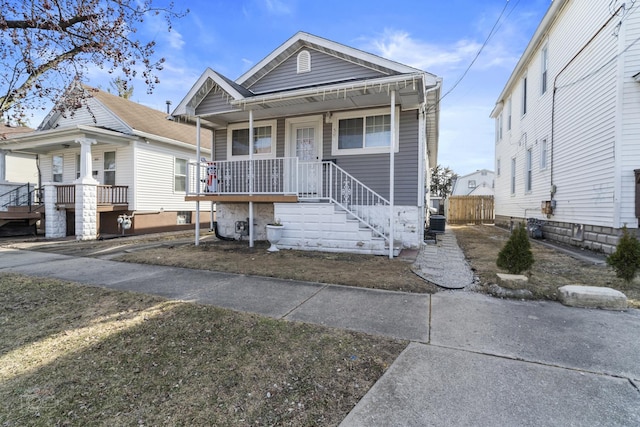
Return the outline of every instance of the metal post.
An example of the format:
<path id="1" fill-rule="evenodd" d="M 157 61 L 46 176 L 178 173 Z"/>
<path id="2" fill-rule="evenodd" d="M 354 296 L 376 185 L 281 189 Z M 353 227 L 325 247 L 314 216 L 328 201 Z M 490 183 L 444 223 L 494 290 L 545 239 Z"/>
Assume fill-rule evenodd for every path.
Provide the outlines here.
<path id="1" fill-rule="evenodd" d="M 197 159 L 196 164 L 196 192 L 198 198 L 200 194 L 200 164 L 201 142 L 200 136 L 201 132 L 201 125 L 200 116 L 196 116 L 196 133 L 197 131 L 196 140 L 197 141 L 196 148 L 196 155 Z M 199 246 L 200 232 L 200 203 L 197 197 L 196 202 L 196 213 L 195 236 L 195 246 Z M 189 182 L 187 180 L 186 186 L 188 191 Z M 188 170 L 188 164 L 187 167 Z"/>
<path id="2" fill-rule="evenodd" d="M 395 126 L 396 128 L 395 119 L 396 121 L 395 112 L 395 97 L 396 93 L 393 89 L 390 94 L 391 98 L 390 124 L 391 128 L 390 153 L 390 194 L 389 198 L 390 202 L 390 214 L 389 221 L 390 219 L 389 242 L 389 258 L 393 260 L 394 254 L 394 200 L 394 187 L 395 161 L 394 157 L 395 153 Z"/>

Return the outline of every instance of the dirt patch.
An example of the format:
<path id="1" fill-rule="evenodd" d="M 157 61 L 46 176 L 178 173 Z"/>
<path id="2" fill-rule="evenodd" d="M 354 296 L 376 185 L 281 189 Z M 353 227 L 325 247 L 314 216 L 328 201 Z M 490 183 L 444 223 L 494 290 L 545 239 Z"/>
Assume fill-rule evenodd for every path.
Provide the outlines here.
<path id="1" fill-rule="evenodd" d="M 588 263 L 544 245 L 534 239 L 530 239 L 535 262 L 530 272 L 528 282 L 501 286 L 507 290 L 518 291 L 526 290 L 535 299 L 557 300 L 559 287 L 566 285 L 581 285 L 609 287 L 621 291 L 628 297 L 630 306 L 640 308 L 640 280 L 637 278 L 629 284 L 616 277 L 614 271 L 607 265 Z M 479 279 L 477 290 L 499 296 L 507 296 L 511 294 L 516 298 L 521 298 L 525 295 L 521 292 L 502 292 L 496 285 L 496 274 L 501 271 L 496 265 L 498 253 L 509 237 L 508 231 L 494 226 L 486 225 L 482 226 L 449 226 L 455 234 L 458 243 Z"/>

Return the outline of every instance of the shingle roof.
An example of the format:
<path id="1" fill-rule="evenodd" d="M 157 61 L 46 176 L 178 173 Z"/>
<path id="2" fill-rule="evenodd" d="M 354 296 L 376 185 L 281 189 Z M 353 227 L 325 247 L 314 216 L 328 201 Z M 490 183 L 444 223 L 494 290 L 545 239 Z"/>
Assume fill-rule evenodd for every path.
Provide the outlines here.
<path id="1" fill-rule="evenodd" d="M 0 122 L 0 140 L 5 139 L 12 134 L 29 133 L 34 131 L 34 129 L 24 126 L 8 126 Z"/>
<path id="2" fill-rule="evenodd" d="M 168 114 L 162 111 L 153 109 L 140 104 L 89 86 L 84 86 L 91 94 L 91 95 L 100 102 L 128 126 L 135 130 L 191 144 L 196 146 L 196 130 L 194 126 L 183 123 L 175 122 L 167 119 Z M 206 149 L 211 147 L 212 132 L 201 127 L 201 146 Z"/>

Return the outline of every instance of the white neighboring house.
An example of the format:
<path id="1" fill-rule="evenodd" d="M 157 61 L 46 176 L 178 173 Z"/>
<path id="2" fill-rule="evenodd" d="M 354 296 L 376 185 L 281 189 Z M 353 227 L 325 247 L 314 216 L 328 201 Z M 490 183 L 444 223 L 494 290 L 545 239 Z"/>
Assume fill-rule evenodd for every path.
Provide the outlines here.
<path id="1" fill-rule="evenodd" d="M 212 131 L 202 129 L 198 139 L 195 128 L 190 125 L 168 120 L 168 114 L 102 91 L 82 85 L 72 89 L 86 91 L 87 97 L 74 113 L 63 113 L 54 108 L 36 131 L 11 136 L 0 143 L 0 150 L 37 156 L 44 193 L 45 235 L 49 238 L 73 236 L 84 241 L 111 234 L 137 234 L 172 230 L 193 229 L 196 222 L 196 203 L 185 201 L 187 182 L 187 163 L 210 156 Z M 209 224 L 208 210 L 201 213 L 200 221 Z M 201 152 L 196 151 L 199 139 Z M 30 197 L 30 203 L 37 197 Z M 15 209 L 20 206 L 8 206 Z"/>
<path id="2" fill-rule="evenodd" d="M 0 186 L 4 184 L 27 184 L 25 183 L 37 184 L 38 180 L 38 176 L 36 162 L 33 156 L 19 153 L 8 152 L 4 150 L 0 150 Z M 11 135 L 33 132 L 34 129 L 23 126 L 8 126 L 4 124 L 0 124 L 0 140 L 5 140 Z M 3 193 L 2 189 L 0 187 L 0 193 Z"/>
<path id="3" fill-rule="evenodd" d="M 469 174 L 457 177 L 451 193 L 452 196 L 483 196 L 487 195 L 492 196 L 494 195 L 494 172 L 486 169 L 482 169 Z"/>
<path id="4" fill-rule="evenodd" d="M 543 237 L 611 254 L 618 241 L 621 227 L 638 228 L 639 205 L 638 180 L 634 171 L 640 169 L 640 17 L 637 4 L 614 1 L 599 1 L 555 0 L 551 4 L 499 97 L 491 116 L 496 122 L 495 151 L 496 173 L 496 192 L 495 196 L 496 224 L 507 227 L 529 218 L 545 220 Z"/>

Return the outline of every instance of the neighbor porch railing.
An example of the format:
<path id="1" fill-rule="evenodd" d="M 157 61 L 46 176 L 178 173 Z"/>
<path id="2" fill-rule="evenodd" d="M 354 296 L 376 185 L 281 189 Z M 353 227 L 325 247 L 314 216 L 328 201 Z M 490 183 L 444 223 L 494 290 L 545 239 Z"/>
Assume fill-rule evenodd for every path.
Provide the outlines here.
<path id="1" fill-rule="evenodd" d="M 296 194 L 300 200 L 324 200 L 335 203 L 378 235 L 388 239 L 390 223 L 389 201 L 378 194 L 333 162 L 302 162 L 295 158 L 277 158 L 253 160 L 205 162 L 192 162 L 187 165 L 187 195 L 232 195 Z"/>
<path id="2" fill-rule="evenodd" d="M 34 210 L 37 207 L 41 205 L 42 199 L 40 189 L 33 184 L 28 183 L 16 187 L 0 195 L 0 211 L 6 211 L 9 206 L 28 206 L 30 212 Z"/>
<path id="3" fill-rule="evenodd" d="M 97 206 L 123 205 L 128 205 L 128 186 L 97 185 Z M 56 202 L 57 205 L 75 205 L 75 185 L 57 185 L 56 188 L 57 195 Z"/>

